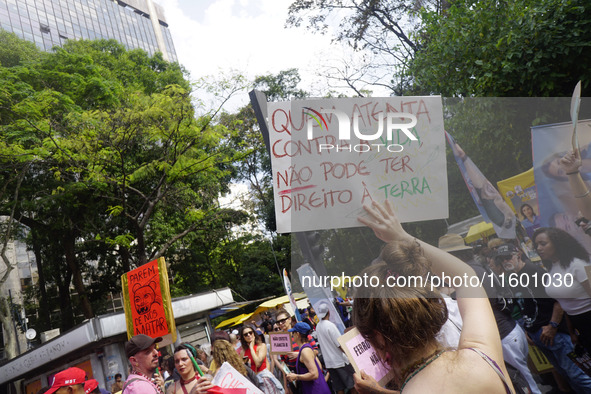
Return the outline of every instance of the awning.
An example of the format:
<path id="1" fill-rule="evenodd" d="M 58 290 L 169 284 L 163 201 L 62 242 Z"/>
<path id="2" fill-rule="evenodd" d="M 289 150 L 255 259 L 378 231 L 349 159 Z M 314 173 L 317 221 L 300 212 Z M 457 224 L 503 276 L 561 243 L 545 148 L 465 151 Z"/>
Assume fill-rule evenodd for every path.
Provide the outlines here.
<path id="1" fill-rule="evenodd" d="M 308 307 L 309 301 L 307 297 L 296 301 L 296 305 L 298 309 L 304 309 Z M 291 304 L 288 302 L 282 307 L 293 316 L 295 314 L 293 310 L 292 309 Z"/>
<path id="2" fill-rule="evenodd" d="M 490 236 L 496 234 L 492 223 L 487 223 L 483 221 L 470 227 L 465 239 L 466 244 L 469 244 L 481 238 Z"/>
<path id="3" fill-rule="evenodd" d="M 285 304 L 289 304 L 289 298 L 286 294 L 285 296 L 280 297 L 266 301 L 260 304 L 254 312 L 254 315 L 261 313 L 269 309 L 275 308 L 281 305 Z M 295 293 L 293 294 L 297 306 L 297 300 L 303 299 L 307 297 L 305 293 Z M 306 305 L 307 307 L 307 302 Z"/>
<path id="4" fill-rule="evenodd" d="M 249 314 L 241 314 L 232 318 L 225 320 L 220 323 L 214 328 L 219 329 L 220 329 L 224 327 L 228 327 L 233 326 L 239 324 L 249 318 L 254 314 L 251 313 Z"/>

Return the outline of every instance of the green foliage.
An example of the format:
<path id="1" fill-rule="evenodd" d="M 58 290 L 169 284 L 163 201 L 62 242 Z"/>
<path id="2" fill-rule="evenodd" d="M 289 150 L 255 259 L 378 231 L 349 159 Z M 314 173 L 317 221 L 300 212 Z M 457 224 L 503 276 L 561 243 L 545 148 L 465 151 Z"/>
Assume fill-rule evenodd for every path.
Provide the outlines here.
<path id="1" fill-rule="evenodd" d="M 16 34 L 0 29 L 0 65 L 7 68 L 16 66 L 31 61 L 38 59 L 41 55 L 41 52 L 34 43 L 20 39 Z"/>
<path id="2" fill-rule="evenodd" d="M 415 36 L 420 48 L 411 62 L 409 74 L 413 79 L 415 92 L 441 94 L 445 96 L 570 96 L 578 80 L 583 80 L 583 87 L 590 86 L 591 72 L 587 66 L 591 60 L 591 20 L 590 16 L 591 4 L 586 0 L 557 0 L 481 1 L 459 0 L 452 2 L 451 8 L 444 14 L 426 11 L 422 13 L 422 26 Z"/>
<path id="3" fill-rule="evenodd" d="M 114 41 L 69 41 L 64 47 L 12 67 L 0 67 L 0 176 L 7 192 L 0 194 L 0 216 L 11 210 L 10 199 L 15 189 L 14 174 L 26 169 L 16 207 L 16 217 L 31 230 L 31 245 L 38 253 L 38 265 L 44 280 L 40 285 L 40 295 L 46 302 L 53 293 L 64 306 L 62 316 L 53 316 L 64 330 L 76 323 L 76 314 L 91 317 L 100 310 L 108 293 L 119 291 L 118 279 L 123 272 L 163 255 L 173 261 L 184 249 L 204 245 L 214 252 L 207 256 L 212 271 L 218 271 L 223 254 L 215 249 L 226 241 L 234 224 L 244 223 L 245 217 L 241 211 L 219 209 L 217 198 L 229 190 L 229 183 L 235 171 L 231 164 L 240 157 L 229 142 L 235 132 L 212 122 L 211 117 L 197 117 L 192 103 L 190 85 L 181 66 L 163 61 L 160 55 L 150 56 L 139 50 L 128 51 Z M 223 279 L 203 283 L 206 288 L 226 286 Z M 79 296 L 69 299 L 70 284 L 74 285 Z M 82 278 L 93 278 L 92 286 L 85 286 Z M 195 263 L 185 260 L 189 270 L 195 271 Z M 47 317 L 40 316 L 46 328 L 50 324 Z M 42 313 L 48 313 L 53 306 L 49 305 Z"/>

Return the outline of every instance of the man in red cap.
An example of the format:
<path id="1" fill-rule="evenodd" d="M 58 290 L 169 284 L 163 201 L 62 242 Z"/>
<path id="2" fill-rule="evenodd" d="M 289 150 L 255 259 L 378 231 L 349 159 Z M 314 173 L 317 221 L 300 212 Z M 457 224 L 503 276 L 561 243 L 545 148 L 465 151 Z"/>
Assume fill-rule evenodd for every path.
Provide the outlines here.
<path id="1" fill-rule="evenodd" d="M 54 377 L 53 383 L 51 387 L 45 394 L 85 394 L 84 386 L 86 379 L 86 373 L 81 368 L 72 367 L 56 374 Z"/>
<path id="2" fill-rule="evenodd" d="M 100 391 L 98 387 L 98 381 L 95 379 L 89 379 L 89 380 L 85 382 L 84 386 L 85 394 L 91 394 L 98 393 L 100 394 Z"/>
<path id="3" fill-rule="evenodd" d="M 164 382 L 160 374 L 153 375 L 158 365 L 158 352 L 156 348 L 156 343 L 162 341 L 162 337 L 152 338 L 142 333 L 131 338 L 125 345 L 126 355 L 132 367 L 132 372 L 128 377 L 123 388 L 123 394 L 159 394 L 164 393 Z"/>

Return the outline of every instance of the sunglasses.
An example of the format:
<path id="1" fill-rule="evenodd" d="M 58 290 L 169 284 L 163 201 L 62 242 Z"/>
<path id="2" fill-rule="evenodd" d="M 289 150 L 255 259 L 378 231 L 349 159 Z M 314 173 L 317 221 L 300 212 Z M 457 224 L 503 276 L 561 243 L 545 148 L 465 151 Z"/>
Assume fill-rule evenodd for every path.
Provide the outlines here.
<path id="1" fill-rule="evenodd" d="M 254 332 L 252 331 L 248 331 L 250 332 L 245 332 L 244 331 L 243 336 L 249 336 L 254 334 Z"/>
<path id="2" fill-rule="evenodd" d="M 282 324 L 286 322 L 286 321 L 290 319 L 291 318 L 287 317 L 286 318 L 279 320 L 275 321 L 279 324 Z"/>

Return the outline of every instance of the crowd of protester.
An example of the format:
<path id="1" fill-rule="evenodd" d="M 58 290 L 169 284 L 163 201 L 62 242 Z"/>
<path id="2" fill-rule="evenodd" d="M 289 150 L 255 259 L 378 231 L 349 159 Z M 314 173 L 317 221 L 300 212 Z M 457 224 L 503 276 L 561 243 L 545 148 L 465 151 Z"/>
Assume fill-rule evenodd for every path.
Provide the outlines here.
<path id="1" fill-rule="evenodd" d="M 285 309 L 264 313 L 260 322 L 253 321 L 231 332 L 217 331 L 213 334 L 210 355 L 202 348 L 186 343 L 176 346 L 172 356 L 159 358 L 156 345 L 161 339 L 138 335 L 127 342 L 124 348 L 132 370 L 124 384 L 119 378 L 112 388 L 127 393 L 202 394 L 213 388 L 213 380 L 223 363 L 227 362 L 250 382 L 265 393 L 451 393 L 472 392 L 495 393 L 542 393 L 541 387 L 552 387 L 551 393 L 591 393 L 591 377 L 573 359 L 591 350 L 591 288 L 588 277 L 591 256 L 574 237 L 561 229 L 540 227 L 529 205 L 520 210 L 528 224 L 528 233 L 541 260 L 534 264 L 514 240 L 493 239 L 477 250 L 465 244 L 461 236 L 447 235 L 441 238 L 439 247 L 434 247 L 406 233 L 389 203 L 381 204 L 375 202 L 364 208 L 367 214 L 358 219 L 373 230 L 377 237 L 386 243 L 378 258 L 360 274 L 380 280 L 370 288 L 355 289 L 351 298 L 334 298 L 334 309 L 346 326 L 355 326 L 393 372 L 393 379 L 383 386 L 363 371 L 355 373 L 336 338 L 341 334 L 330 320 L 330 309 L 325 303 L 299 310 L 299 321 Z M 57 374 L 48 393 L 79 393 L 98 388 L 73 368 Z M 461 285 L 442 282 L 433 288 L 433 282 L 418 286 L 392 286 L 389 279 L 405 276 L 433 277 L 444 273 L 451 277 L 469 277 L 486 278 L 481 287 L 464 280 Z M 528 345 L 536 345 L 553 366 L 552 373 L 540 375 L 530 369 Z M 292 336 L 292 351 L 281 355 L 271 354 L 268 344 L 271 332 L 289 332 Z"/>

